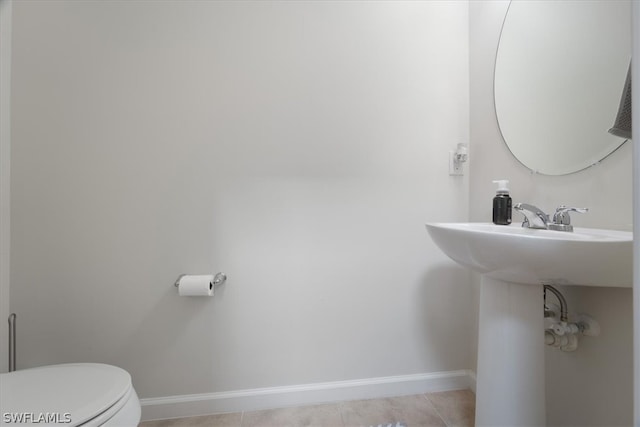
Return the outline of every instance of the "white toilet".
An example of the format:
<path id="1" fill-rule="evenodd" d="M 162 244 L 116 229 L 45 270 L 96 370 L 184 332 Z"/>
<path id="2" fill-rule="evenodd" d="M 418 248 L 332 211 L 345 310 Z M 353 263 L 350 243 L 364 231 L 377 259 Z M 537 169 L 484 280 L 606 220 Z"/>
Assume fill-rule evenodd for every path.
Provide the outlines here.
<path id="1" fill-rule="evenodd" d="M 129 373 L 120 368 L 105 364 L 80 363 L 45 366 L 0 374 L 0 424 L 30 424 L 40 426 L 53 425 L 74 427 L 78 426 L 87 427 L 102 426 L 135 427 L 139 424 L 141 412 L 139 399 L 133 387 Z"/>

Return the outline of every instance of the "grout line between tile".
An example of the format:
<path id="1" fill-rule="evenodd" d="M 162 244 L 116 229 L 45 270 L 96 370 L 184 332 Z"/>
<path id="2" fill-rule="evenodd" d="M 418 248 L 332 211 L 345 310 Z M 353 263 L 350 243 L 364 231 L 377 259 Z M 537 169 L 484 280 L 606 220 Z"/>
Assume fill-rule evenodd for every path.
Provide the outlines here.
<path id="1" fill-rule="evenodd" d="M 431 400 L 428 395 L 430 393 L 424 393 L 422 396 L 430 403 L 433 408 L 435 412 L 445 425 L 447 427 L 451 427 L 438 410 L 435 404 Z"/>
<path id="2" fill-rule="evenodd" d="M 346 427 L 346 425 L 344 417 L 343 409 L 345 402 L 346 401 L 339 401 L 338 404 L 341 422 L 341 427 Z"/>
<path id="3" fill-rule="evenodd" d="M 343 412 L 344 405 L 344 401 L 340 402 L 338 402 L 338 408 L 340 411 L 340 421 L 342 424 L 342 426 L 340 427 L 347 427 L 347 425 L 344 421 L 344 410 Z"/>

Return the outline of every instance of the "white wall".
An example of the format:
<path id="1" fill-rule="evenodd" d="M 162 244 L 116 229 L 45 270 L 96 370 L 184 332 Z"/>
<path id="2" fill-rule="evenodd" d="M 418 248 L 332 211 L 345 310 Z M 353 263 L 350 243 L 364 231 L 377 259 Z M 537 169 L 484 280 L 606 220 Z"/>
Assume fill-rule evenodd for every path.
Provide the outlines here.
<path id="1" fill-rule="evenodd" d="M 10 314 L 10 208 L 10 118 L 10 77 L 12 0 L 0 0 L 0 322 L 4 322 Z M 8 372 L 8 328 L 0 326 L 0 372 Z"/>
<path id="2" fill-rule="evenodd" d="M 632 221 L 632 146 L 628 143 L 596 167 L 568 176 L 551 176 L 533 175 L 512 157 L 500 135 L 494 109 L 492 89 L 493 69 L 498 39 L 508 1 L 470 2 L 470 92 L 471 172 L 473 176 L 470 187 L 470 220 L 475 221 L 490 221 L 491 201 L 494 194 L 492 179 L 510 179 L 514 202 L 528 202 L 550 211 L 561 204 L 590 207 L 589 214 L 572 216 L 574 224 L 581 226 L 630 230 Z M 574 353 L 565 353 L 549 348 L 546 357 L 547 385 L 547 419 L 549 425 L 630 425 L 632 421 L 633 394 L 632 357 L 632 289 L 581 288 L 560 288 L 567 298 L 570 311 L 593 314 L 602 325 L 602 336 L 594 339 L 583 338 L 580 349 Z M 514 221 L 521 219 L 514 213 Z"/>
<path id="3" fill-rule="evenodd" d="M 142 398 L 472 368 L 473 336 L 468 274 L 438 251 L 423 228 L 426 221 L 465 221 L 468 216 L 468 178 L 448 176 L 447 151 L 468 139 L 468 5 L 464 2 L 121 2 L 33 1 L 14 4 L 11 306 L 20 315 L 20 368 L 61 362 L 90 361 L 118 364 L 130 371 Z M 227 272 L 229 282 L 211 299 L 178 298 L 173 283 L 180 273 Z"/>

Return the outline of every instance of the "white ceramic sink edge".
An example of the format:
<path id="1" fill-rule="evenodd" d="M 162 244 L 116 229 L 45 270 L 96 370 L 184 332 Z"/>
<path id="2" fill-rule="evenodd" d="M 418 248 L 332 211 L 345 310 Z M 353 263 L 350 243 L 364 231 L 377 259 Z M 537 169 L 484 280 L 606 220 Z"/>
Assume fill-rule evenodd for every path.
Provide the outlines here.
<path id="1" fill-rule="evenodd" d="M 495 225 L 491 223 L 433 223 L 425 225 L 434 241 L 446 255 L 460 264 L 489 277 L 513 283 L 530 284 L 550 284 L 619 287 L 632 287 L 632 253 L 633 239 L 632 232 L 575 227 L 574 232 L 529 229 L 523 228 L 518 224 L 507 226 Z"/>

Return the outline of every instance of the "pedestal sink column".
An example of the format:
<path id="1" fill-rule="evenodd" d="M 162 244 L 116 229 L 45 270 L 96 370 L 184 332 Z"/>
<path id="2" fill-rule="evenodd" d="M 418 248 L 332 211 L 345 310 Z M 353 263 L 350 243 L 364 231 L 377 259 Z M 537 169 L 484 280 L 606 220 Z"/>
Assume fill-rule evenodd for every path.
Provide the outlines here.
<path id="1" fill-rule="evenodd" d="M 509 283 L 482 276 L 480 300 L 479 325 L 479 339 L 476 396 L 476 426 L 544 426 L 546 422 L 545 403 L 544 341 L 543 328 L 544 322 L 542 285 L 526 285 Z"/>

